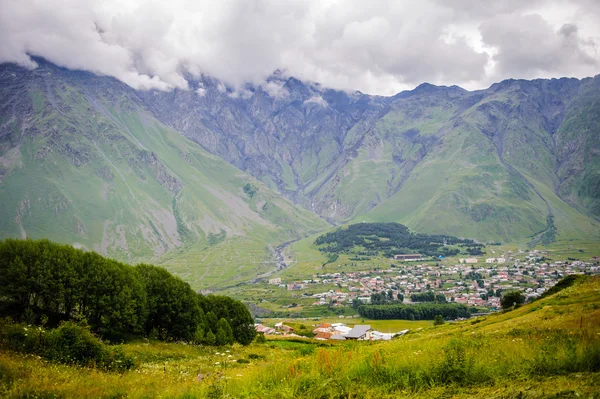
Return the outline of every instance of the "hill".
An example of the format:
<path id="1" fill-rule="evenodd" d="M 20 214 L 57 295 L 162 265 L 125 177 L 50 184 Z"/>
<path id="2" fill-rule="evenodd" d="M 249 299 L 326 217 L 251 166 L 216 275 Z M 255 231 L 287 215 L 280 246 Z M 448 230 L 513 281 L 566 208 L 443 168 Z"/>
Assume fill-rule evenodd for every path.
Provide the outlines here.
<path id="1" fill-rule="evenodd" d="M 596 397 L 598 390 L 598 376 L 600 372 L 600 278 L 591 277 L 555 294 L 511 311 L 444 325 L 417 329 L 392 342 L 344 342 L 332 344 L 300 340 L 274 340 L 243 347 L 236 345 L 218 350 L 180 344 L 150 343 L 128 344 L 121 346 L 124 353 L 136 357 L 137 369 L 121 373 L 112 373 L 96 369 L 51 365 L 33 357 L 25 357 L 6 351 L 0 352 L 0 376 L 2 395 L 9 398 L 29 396 L 90 397 L 127 396 L 132 398 L 154 396 L 198 398 L 233 397 L 374 398 L 416 397 L 497 398 L 515 397 L 542 398 Z"/>

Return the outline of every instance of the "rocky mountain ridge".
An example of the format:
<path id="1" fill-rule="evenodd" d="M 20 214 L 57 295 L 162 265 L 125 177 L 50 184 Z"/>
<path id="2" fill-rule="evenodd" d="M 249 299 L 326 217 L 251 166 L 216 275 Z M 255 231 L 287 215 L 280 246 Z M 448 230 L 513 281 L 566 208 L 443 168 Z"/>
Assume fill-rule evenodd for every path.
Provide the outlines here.
<path id="1" fill-rule="evenodd" d="M 504 242 L 526 240 L 548 243 L 558 238 L 593 239 L 600 237 L 600 137 L 600 79 L 507 80 L 478 91 L 424 84 L 391 97 L 341 92 L 274 73 L 266 85 L 235 92 L 208 76 L 190 82 L 190 90 L 137 91 L 112 78 L 63 69 L 39 59 L 40 67 L 30 71 L 11 64 L 0 65 L 0 194 L 3 200 L 2 236 L 46 236 L 80 244 L 120 258 L 162 256 L 191 242 L 222 243 L 221 237 L 266 238 L 273 246 L 328 227 L 309 210 L 334 224 L 356 221 L 398 221 L 417 231 Z M 78 196 L 87 191 L 98 192 L 89 210 L 82 211 Z M 242 189 L 246 183 L 255 185 L 260 193 L 253 197 Z M 60 214 L 59 230 L 49 222 Z M 48 226 L 40 229 L 38 221 L 48 219 Z M 279 193 L 297 205 L 280 199 Z"/>
<path id="2" fill-rule="evenodd" d="M 530 236 L 549 229 L 548 217 L 560 212 L 559 224 L 568 223 L 567 231 L 575 232 L 583 219 L 589 219 L 583 230 L 594 231 L 600 212 L 598 194 L 600 141 L 595 127 L 599 118 L 600 78 L 535 80 L 505 80 L 486 89 L 470 92 L 456 86 L 442 87 L 425 84 L 391 97 L 370 96 L 358 92 L 346 93 L 275 75 L 270 82 L 279 86 L 276 96 L 260 87 L 250 88 L 240 97 L 209 78 L 191 84 L 202 89 L 202 96 L 191 90 L 166 93 L 147 92 L 140 95 L 155 116 L 201 146 L 268 184 L 296 202 L 336 224 L 372 216 L 377 221 L 397 220 L 433 233 L 440 223 L 412 219 L 396 212 L 398 202 L 414 193 L 404 185 L 430 163 L 439 163 L 438 154 L 448 150 L 448 145 L 460 135 L 469 137 L 462 145 L 471 159 L 471 172 L 492 180 L 482 187 L 487 197 L 467 195 L 455 216 L 463 223 L 479 222 L 483 218 L 506 217 L 508 224 L 528 219 L 525 229 L 475 229 L 472 234 L 481 239 L 511 240 Z M 474 176 L 459 179 L 447 175 L 452 191 L 460 191 L 478 179 Z M 526 211 L 498 203 L 516 200 L 536 202 Z M 453 168 L 465 172 L 464 157 L 458 151 Z M 455 234 L 466 233 L 456 226 L 444 232 Z M 480 170 L 483 162 L 494 171 Z M 507 215 L 514 211 L 518 214 L 514 221 Z M 437 201 L 434 210 L 447 206 Z M 560 210 L 567 203 L 571 211 Z M 427 211 L 422 207 L 410 212 Z"/>

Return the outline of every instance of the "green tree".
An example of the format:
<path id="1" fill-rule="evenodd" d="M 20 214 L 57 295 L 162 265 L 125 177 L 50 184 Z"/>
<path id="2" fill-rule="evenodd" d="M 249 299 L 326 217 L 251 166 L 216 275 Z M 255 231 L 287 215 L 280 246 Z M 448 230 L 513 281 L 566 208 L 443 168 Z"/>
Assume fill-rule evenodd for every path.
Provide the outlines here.
<path id="1" fill-rule="evenodd" d="M 195 293 L 187 283 L 172 275 L 166 270 L 152 265 L 140 264 L 136 268 L 142 279 L 147 293 L 148 313 L 144 329 L 147 334 L 154 330 L 158 331 L 160 339 L 177 339 L 190 340 L 194 339 L 198 326 L 202 321 L 200 310 Z"/>
<path id="2" fill-rule="evenodd" d="M 514 306 L 517 306 L 523 304 L 525 300 L 525 298 L 521 293 L 520 291 L 511 291 L 504 293 L 503 297 L 501 299 L 501 305 L 503 309 L 508 309 Z"/>
<path id="3" fill-rule="evenodd" d="M 443 315 L 437 315 L 435 316 L 434 321 L 434 326 L 436 326 L 444 324 L 444 320 L 442 316 Z"/>
<path id="4" fill-rule="evenodd" d="M 225 318 L 221 318 L 218 323 L 217 328 L 217 332 L 215 336 L 216 338 L 216 345 L 220 345 L 219 346 L 231 344 L 234 342 L 233 331 L 229 323 Z"/>
<path id="5" fill-rule="evenodd" d="M 212 331 L 208 331 L 208 332 L 206 335 L 205 341 L 204 342 L 208 345 L 215 345 L 216 339 L 215 335 Z"/>

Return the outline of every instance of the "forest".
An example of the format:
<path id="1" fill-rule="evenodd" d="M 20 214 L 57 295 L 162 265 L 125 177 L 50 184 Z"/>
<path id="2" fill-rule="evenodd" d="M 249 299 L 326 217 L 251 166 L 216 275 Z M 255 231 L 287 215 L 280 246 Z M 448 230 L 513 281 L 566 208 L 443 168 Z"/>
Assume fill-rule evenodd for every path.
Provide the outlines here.
<path id="1" fill-rule="evenodd" d="M 94 252 L 89 252 L 44 240 L 22 240 L 8 239 L 0 242 L 0 317 L 9 318 L 15 322 L 54 328 L 65 322 L 85 320 L 92 332 L 104 339 L 115 342 L 137 337 L 146 337 L 169 341 L 182 341 L 210 345 L 222 345 L 237 342 L 246 345 L 252 342 L 255 336 L 252 316 L 244 304 L 229 297 L 197 294 L 187 283 L 162 268 L 147 264 L 131 266 L 106 258 Z"/>
<path id="2" fill-rule="evenodd" d="M 474 250 L 480 251 L 483 245 L 470 240 L 444 235 L 430 235 L 411 232 L 406 226 L 398 223 L 359 223 L 350 225 L 346 228 L 341 228 L 318 237 L 315 242 L 321 252 L 332 254 L 349 253 L 366 256 L 376 256 L 381 255 L 390 258 L 397 254 L 410 253 L 419 253 L 430 257 L 445 256 L 443 257 L 458 255 L 460 252 L 459 245 L 465 249 L 465 253 L 469 254 Z"/>
<path id="3" fill-rule="evenodd" d="M 405 305 L 400 304 L 380 305 L 363 305 L 358 307 L 358 314 L 362 317 L 378 320 L 398 319 L 411 320 L 433 320 L 436 316 L 440 315 L 445 319 L 450 320 L 460 318 L 469 318 L 471 314 L 466 306 L 461 304 L 439 303 L 423 303 L 419 304 Z"/>

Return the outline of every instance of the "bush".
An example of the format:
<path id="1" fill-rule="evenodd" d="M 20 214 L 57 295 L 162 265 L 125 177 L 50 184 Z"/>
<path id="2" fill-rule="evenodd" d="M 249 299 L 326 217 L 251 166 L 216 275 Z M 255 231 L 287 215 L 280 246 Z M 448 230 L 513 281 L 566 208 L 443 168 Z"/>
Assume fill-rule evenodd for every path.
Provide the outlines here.
<path id="1" fill-rule="evenodd" d="M 74 364 L 82 366 L 94 366 L 108 370 L 117 371 L 124 371 L 134 367 L 133 359 L 123 353 L 120 347 L 110 347 L 104 344 L 92 334 L 88 325 L 80 325 L 73 322 L 64 322 L 55 330 L 45 330 L 40 327 L 31 327 L 19 324 L 15 324 L 5 320 L 0 325 L 0 340 L 6 348 L 19 352 L 36 354 L 50 361 L 67 364 Z"/>
<path id="2" fill-rule="evenodd" d="M 256 336 L 256 340 L 255 338 L 256 343 L 260 343 L 261 344 L 266 343 L 266 339 L 264 333 L 258 333 Z"/>
<path id="3" fill-rule="evenodd" d="M 525 298 L 521 293 L 520 291 L 509 291 L 504 294 L 501 300 L 501 305 L 504 310 L 509 309 L 514 306 L 518 306 L 524 303 L 525 299 Z"/>

